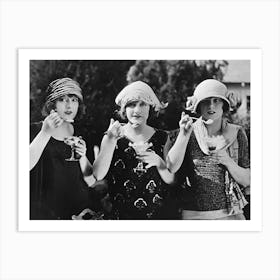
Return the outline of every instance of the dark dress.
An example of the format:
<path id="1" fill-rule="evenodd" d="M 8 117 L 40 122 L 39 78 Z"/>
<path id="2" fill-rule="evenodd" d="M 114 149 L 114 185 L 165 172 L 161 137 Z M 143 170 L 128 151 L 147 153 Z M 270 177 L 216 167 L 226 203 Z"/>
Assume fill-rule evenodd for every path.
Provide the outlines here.
<path id="1" fill-rule="evenodd" d="M 182 165 L 177 173 L 178 181 L 181 181 L 182 191 L 181 200 L 182 208 L 186 210 L 205 211 L 219 210 L 228 208 L 227 196 L 225 188 L 225 176 L 226 168 L 217 162 L 210 156 L 204 154 L 200 148 L 194 133 L 192 132 L 187 148 L 184 160 Z M 237 139 L 239 147 L 238 150 L 238 165 L 244 168 L 250 168 L 250 163 L 247 139 L 244 132 L 240 129 L 237 135 Z"/>
<path id="2" fill-rule="evenodd" d="M 92 204 L 89 193 L 89 189 L 83 178 L 79 162 L 77 161 L 65 161 L 65 159 L 70 157 L 71 151 L 70 146 L 67 145 L 62 141 L 57 140 L 51 137 L 35 167 L 30 172 L 30 219 L 42 220 L 49 219 L 61 219 L 66 220 L 71 219 L 72 215 L 78 215 L 83 209 L 92 207 Z M 41 129 L 42 123 L 31 124 L 30 135 L 30 141 L 32 141 Z M 75 127 L 75 135 L 79 135 Z"/>
<path id="3" fill-rule="evenodd" d="M 169 196 L 169 188 L 171 187 L 164 183 L 159 174 L 155 166 L 145 170 L 145 164 L 137 160 L 134 148 L 130 146 L 131 141 L 127 137 L 122 137 L 117 142 L 110 168 L 106 177 L 109 188 L 109 193 L 112 205 L 112 210 L 108 217 L 111 219 L 163 219 L 169 216 L 165 203 Z M 149 149 L 155 151 L 159 156 L 163 158 L 163 151 L 167 138 L 167 132 L 160 130 L 156 130 L 152 137 L 147 142 L 153 144 Z"/>

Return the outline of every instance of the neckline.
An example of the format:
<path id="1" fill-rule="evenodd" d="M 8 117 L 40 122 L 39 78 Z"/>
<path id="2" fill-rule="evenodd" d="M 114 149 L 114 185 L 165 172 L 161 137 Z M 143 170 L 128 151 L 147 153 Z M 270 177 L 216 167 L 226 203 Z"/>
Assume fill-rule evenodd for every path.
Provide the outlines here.
<path id="1" fill-rule="evenodd" d="M 74 136 L 75 134 L 75 127 L 72 123 L 73 129 L 73 134 L 68 136 L 64 136 L 64 138 Z M 53 136 L 50 137 L 55 140 L 60 142 L 64 142 L 64 139 L 59 139 Z"/>
<path id="2" fill-rule="evenodd" d="M 154 136 L 158 130 L 155 128 L 153 128 L 154 130 L 153 134 L 146 140 L 142 142 L 144 143 L 146 143 L 150 142 L 150 141 Z M 123 135 L 123 138 L 127 139 L 129 142 L 133 144 L 137 143 L 139 143 L 132 140 L 128 137 L 125 135 Z"/>

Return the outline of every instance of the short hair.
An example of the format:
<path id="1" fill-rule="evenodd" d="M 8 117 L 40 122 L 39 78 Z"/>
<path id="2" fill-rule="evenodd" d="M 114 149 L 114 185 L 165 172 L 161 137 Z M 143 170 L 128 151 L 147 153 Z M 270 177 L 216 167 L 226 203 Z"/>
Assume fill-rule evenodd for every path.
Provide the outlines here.
<path id="1" fill-rule="evenodd" d="M 57 101 L 60 97 L 58 97 L 58 98 L 51 101 L 46 101 L 45 104 L 44 103 L 41 113 L 42 111 L 42 116 L 45 117 L 49 115 L 51 111 L 56 109 L 56 105 Z M 82 118 L 82 117 L 85 113 L 85 106 L 82 100 L 80 99 L 78 99 L 79 105 L 77 114 L 75 118 L 78 120 Z M 77 95 L 69 94 L 65 94 L 65 96 L 69 96 L 70 97 L 75 96 Z"/>

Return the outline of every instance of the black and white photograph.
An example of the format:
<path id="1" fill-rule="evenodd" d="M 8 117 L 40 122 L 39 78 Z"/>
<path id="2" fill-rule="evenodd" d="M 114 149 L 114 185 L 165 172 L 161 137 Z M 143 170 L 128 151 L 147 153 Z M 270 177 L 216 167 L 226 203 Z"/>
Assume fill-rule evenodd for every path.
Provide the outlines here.
<path id="1" fill-rule="evenodd" d="M 224 59 L 216 58 L 213 51 L 195 51 L 198 59 L 119 59 L 121 50 L 101 50 L 107 60 L 75 59 L 44 59 L 50 52 L 46 50 L 19 50 L 20 67 L 29 66 L 25 70 L 29 72 L 29 131 L 29 187 L 23 199 L 28 199 L 28 219 L 32 221 L 57 220 L 64 221 L 83 220 L 97 229 L 102 224 L 117 220 L 132 221 L 161 221 L 163 226 L 165 221 L 176 220 L 183 229 L 188 220 L 210 221 L 237 220 L 243 224 L 251 222 L 251 201 L 259 198 L 255 187 L 255 198 L 251 198 L 250 140 L 251 136 L 251 94 L 256 100 L 258 91 L 251 92 L 251 84 L 257 82 L 259 50 L 243 50 L 219 50 L 225 54 Z M 28 64 L 23 64 L 30 53 L 33 57 L 36 51 L 41 59 L 28 59 Z M 141 50 L 130 50 L 135 57 L 143 55 Z M 166 49 L 166 55 L 170 57 L 179 51 Z M 88 54 L 100 57 L 98 50 L 89 50 Z M 189 49 L 180 53 L 195 58 Z M 152 58 L 157 50 L 145 50 Z M 199 59 L 199 54 L 208 55 L 210 59 Z M 241 54 L 248 59 L 231 59 Z M 72 55 L 79 55 L 80 50 L 73 50 Z M 251 63 L 257 71 L 251 73 Z M 25 78 L 24 72 L 19 72 L 20 78 Z M 52 50 L 53 53 L 61 54 L 61 50 Z"/>
<path id="2" fill-rule="evenodd" d="M 280 0 L 94 0 L 0 0 L 0 255 L 0 280 L 273 280 L 280 280 L 280 190 L 279 186 L 280 176 L 280 82 Z"/>

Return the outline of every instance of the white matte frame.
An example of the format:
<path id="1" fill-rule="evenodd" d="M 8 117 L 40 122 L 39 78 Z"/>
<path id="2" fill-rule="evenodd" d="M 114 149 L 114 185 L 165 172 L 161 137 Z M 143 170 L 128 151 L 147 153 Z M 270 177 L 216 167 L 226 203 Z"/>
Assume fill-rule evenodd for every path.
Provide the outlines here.
<path id="1" fill-rule="evenodd" d="M 261 50 L 257 49 L 70 49 L 18 49 L 19 71 L 19 103 L 23 105 L 19 109 L 19 201 L 19 231 L 26 231 L 124 231 L 234 231 L 257 231 L 261 230 L 261 225 L 262 201 L 261 197 L 262 183 L 262 168 L 259 152 L 262 144 L 261 140 L 262 130 L 260 125 L 261 121 L 261 103 L 262 99 L 261 84 Z M 199 220 L 145 221 L 126 221 L 98 220 L 68 221 L 45 221 L 29 220 L 29 176 L 28 165 L 29 151 L 28 147 L 29 135 L 29 113 L 30 68 L 30 60 L 249 60 L 251 77 L 250 81 L 251 103 L 251 136 L 253 140 L 251 148 L 251 220 L 230 221 L 226 220 Z"/>
<path id="2" fill-rule="evenodd" d="M 101 1 L 89 0 L 0 0 L 0 74 L 0 126 L 1 130 L 0 147 L 0 280 L 24 280 L 56 279 L 74 280 L 112 279 L 129 280 L 133 279 L 224 280 L 280 280 L 280 228 L 279 133 L 280 121 L 279 117 L 280 37 L 280 9 L 279 0 L 152 0 L 130 1 L 106 0 Z M 18 109 L 24 105 L 19 104 L 17 52 L 19 48 L 143 48 L 181 48 L 185 49 L 226 48 L 236 49 L 257 48 L 262 50 L 262 109 L 260 113 L 262 132 L 262 148 L 258 153 L 262 166 L 262 200 L 262 231 L 222 232 L 43 232 L 18 232 L 18 225 Z"/>

